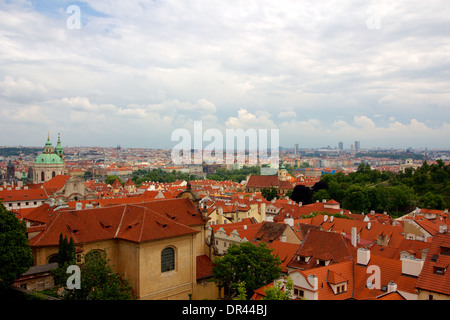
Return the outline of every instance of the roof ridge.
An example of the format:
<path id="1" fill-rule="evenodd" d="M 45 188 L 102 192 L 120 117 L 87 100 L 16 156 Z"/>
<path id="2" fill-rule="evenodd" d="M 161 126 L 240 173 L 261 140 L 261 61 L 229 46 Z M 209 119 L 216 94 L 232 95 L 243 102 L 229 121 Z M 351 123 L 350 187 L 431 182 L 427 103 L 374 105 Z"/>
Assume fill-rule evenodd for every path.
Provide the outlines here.
<path id="1" fill-rule="evenodd" d="M 124 209 L 122 213 L 122 216 L 118 226 L 115 234 L 113 238 L 116 239 L 117 237 L 122 224 L 126 210 L 127 206 L 127 204 L 123 205 Z"/>

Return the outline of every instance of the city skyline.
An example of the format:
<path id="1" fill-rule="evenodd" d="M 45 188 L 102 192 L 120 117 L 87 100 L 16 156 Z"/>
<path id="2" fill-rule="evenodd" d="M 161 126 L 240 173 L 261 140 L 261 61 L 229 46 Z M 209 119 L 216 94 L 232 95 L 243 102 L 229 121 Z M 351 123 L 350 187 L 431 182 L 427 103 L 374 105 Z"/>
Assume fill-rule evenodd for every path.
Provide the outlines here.
<path id="1" fill-rule="evenodd" d="M 192 131 L 195 121 L 202 121 L 205 128 L 213 128 L 225 132 L 226 128 L 247 129 L 279 129 L 279 145 L 288 148 L 336 147 L 342 141 L 345 149 L 360 140 L 362 149 L 385 148 L 450 149 L 447 138 L 450 134 L 448 32 L 450 3 L 439 1 L 428 3 L 416 1 L 374 1 L 363 3 L 356 1 L 324 1 L 319 3 L 283 1 L 275 3 L 263 1 L 129 1 L 125 3 L 118 1 L 0 1 L 0 40 L 3 44 L 0 56 L 0 113 L 2 120 L 0 145 L 42 146 L 49 131 L 54 144 L 59 132 L 64 146 L 114 146 L 170 149 L 177 144 L 171 140 L 172 131 L 182 128 Z"/>

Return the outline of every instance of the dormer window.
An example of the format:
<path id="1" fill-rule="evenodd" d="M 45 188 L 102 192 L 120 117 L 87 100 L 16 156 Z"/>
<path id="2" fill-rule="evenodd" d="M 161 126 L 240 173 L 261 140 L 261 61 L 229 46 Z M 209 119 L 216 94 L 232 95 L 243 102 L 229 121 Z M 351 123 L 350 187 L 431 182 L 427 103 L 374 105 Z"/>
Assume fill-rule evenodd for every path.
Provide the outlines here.
<path id="1" fill-rule="evenodd" d="M 434 272 L 432 273 L 439 275 L 445 275 L 446 269 L 447 268 L 439 267 L 435 266 L 434 268 Z"/>
<path id="2" fill-rule="evenodd" d="M 313 257 L 309 256 L 303 256 L 299 255 L 298 257 L 297 255 L 297 260 L 303 262 L 308 263 L 311 259 Z"/>
<path id="3" fill-rule="evenodd" d="M 439 248 L 441 249 L 440 252 L 443 256 L 444 255 L 450 256 L 450 245 L 446 244 L 448 245 L 442 246 Z"/>

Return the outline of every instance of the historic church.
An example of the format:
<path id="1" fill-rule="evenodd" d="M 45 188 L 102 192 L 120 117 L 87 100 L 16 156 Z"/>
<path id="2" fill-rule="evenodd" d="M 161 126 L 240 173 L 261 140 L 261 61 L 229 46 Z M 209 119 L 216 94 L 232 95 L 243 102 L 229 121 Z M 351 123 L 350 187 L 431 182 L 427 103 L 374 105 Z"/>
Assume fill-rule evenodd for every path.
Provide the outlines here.
<path id="1" fill-rule="evenodd" d="M 58 139 L 57 144 L 55 148 L 53 147 L 49 135 L 45 145 L 43 153 L 36 157 L 34 161 L 32 166 L 33 184 L 43 183 L 48 181 L 57 175 L 62 175 L 66 174 L 66 171 L 64 157 L 64 151 L 61 145 L 60 137 L 58 133 Z"/>

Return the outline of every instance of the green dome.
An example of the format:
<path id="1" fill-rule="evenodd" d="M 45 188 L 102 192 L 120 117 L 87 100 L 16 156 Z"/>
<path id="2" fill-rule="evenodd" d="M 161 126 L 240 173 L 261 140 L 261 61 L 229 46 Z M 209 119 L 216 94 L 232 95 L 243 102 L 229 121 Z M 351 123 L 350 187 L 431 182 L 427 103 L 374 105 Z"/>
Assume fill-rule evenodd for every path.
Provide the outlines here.
<path id="1" fill-rule="evenodd" d="M 43 153 L 41 154 L 35 158 L 34 163 L 35 164 L 64 164 L 64 163 L 60 156 L 57 155 L 53 153 Z"/>

